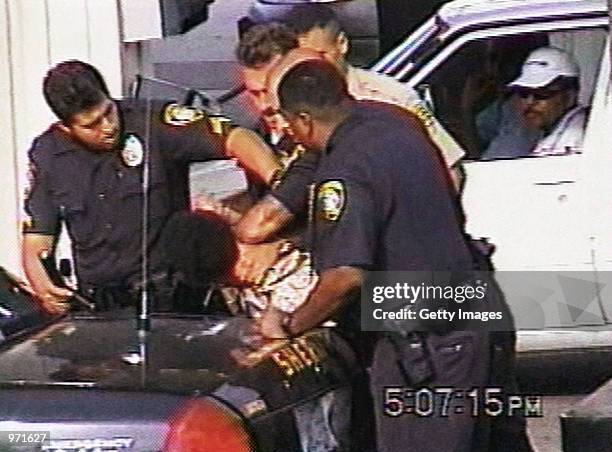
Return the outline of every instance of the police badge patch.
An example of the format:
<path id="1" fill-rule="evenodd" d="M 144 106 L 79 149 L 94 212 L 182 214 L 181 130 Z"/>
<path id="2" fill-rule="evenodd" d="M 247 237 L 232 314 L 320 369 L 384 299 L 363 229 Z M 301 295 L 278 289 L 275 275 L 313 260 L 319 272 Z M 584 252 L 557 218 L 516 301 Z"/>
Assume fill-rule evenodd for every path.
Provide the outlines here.
<path id="1" fill-rule="evenodd" d="M 346 200 L 346 192 L 344 184 L 341 180 L 329 180 L 319 185 L 317 192 L 317 216 L 322 219 L 328 221 L 337 221 L 341 216 L 345 206 Z"/>
<path id="2" fill-rule="evenodd" d="M 214 116 L 209 116 L 208 119 L 212 133 L 223 136 L 227 136 L 233 125 L 231 119 L 221 115 L 216 115 Z"/>
<path id="3" fill-rule="evenodd" d="M 125 142 L 124 147 L 121 152 L 122 159 L 126 166 L 131 167 L 135 167 L 140 165 L 143 160 L 144 150 L 141 140 L 135 135 L 131 134 L 127 136 Z"/>
<path id="4" fill-rule="evenodd" d="M 165 108 L 162 114 L 162 119 L 165 124 L 176 126 L 186 126 L 204 118 L 204 112 L 198 108 L 176 104 L 168 104 Z"/>

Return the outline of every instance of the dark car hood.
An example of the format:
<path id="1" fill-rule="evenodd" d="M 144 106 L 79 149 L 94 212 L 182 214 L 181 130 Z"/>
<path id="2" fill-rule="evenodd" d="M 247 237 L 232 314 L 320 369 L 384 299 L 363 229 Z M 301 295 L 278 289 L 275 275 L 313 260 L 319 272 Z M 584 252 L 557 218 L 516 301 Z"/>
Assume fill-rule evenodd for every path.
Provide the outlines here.
<path id="1" fill-rule="evenodd" d="M 230 355 L 230 350 L 245 345 L 240 342 L 248 320 L 237 318 L 154 318 L 150 332 L 139 336 L 134 326 L 134 320 L 129 318 L 68 317 L 58 321 L 29 337 L 4 344 L 0 349 L 0 385 L 87 386 L 109 389 L 134 390 L 156 390 L 174 392 L 211 391 L 232 376 L 242 371 L 234 362 Z"/>

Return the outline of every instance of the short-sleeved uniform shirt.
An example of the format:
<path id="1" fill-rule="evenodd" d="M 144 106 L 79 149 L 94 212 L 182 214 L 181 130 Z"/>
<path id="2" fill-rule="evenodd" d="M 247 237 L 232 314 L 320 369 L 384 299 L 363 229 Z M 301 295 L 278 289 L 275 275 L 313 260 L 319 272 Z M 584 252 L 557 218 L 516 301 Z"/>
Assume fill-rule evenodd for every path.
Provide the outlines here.
<path id="1" fill-rule="evenodd" d="M 290 233 L 294 234 L 305 224 L 306 210 L 308 196 L 307 187 L 311 184 L 319 157 L 318 153 L 308 151 L 289 134 L 275 137 L 270 133 L 262 117 L 255 129 L 270 147 L 280 163 L 280 168 L 269 185 L 265 185 L 259 180 L 250 180 L 249 194 L 256 200 L 272 193 L 274 199 L 293 214 L 299 217 L 300 221 L 293 223 Z"/>
<path id="2" fill-rule="evenodd" d="M 284 169 L 283 173 L 273 188 L 271 194 L 275 198 L 294 215 L 306 214 L 308 195 L 307 187 L 312 183 L 314 174 L 318 164 L 319 158 L 319 154 L 308 150 L 304 150 L 299 157 L 290 162 Z"/>
<path id="3" fill-rule="evenodd" d="M 347 78 L 348 90 L 350 94 L 358 100 L 370 100 L 391 103 L 406 108 L 416 116 L 423 124 L 431 140 L 439 149 L 446 164 L 450 168 L 456 164 L 465 154 L 463 149 L 434 116 L 426 104 L 419 96 L 415 90 L 386 75 L 371 71 L 353 67 L 349 67 Z"/>
<path id="4" fill-rule="evenodd" d="M 306 194 L 305 187 L 311 183 L 313 174 L 316 167 L 316 155 L 315 157 L 315 166 L 308 165 L 305 169 L 301 161 L 306 151 L 304 147 L 298 143 L 288 134 L 284 134 L 280 136 L 275 136 L 269 131 L 262 117 L 257 127 L 257 131 L 271 148 L 278 159 L 281 167 L 280 171 L 272 182 L 272 189 L 278 189 L 279 192 L 287 195 L 283 198 L 283 202 L 292 212 L 302 210 L 306 204 Z M 263 187 L 256 187 L 259 192 L 257 198 L 267 191 Z M 292 176 L 289 178 L 285 177 L 291 171 Z"/>
<path id="5" fill-rule="evenodd" d="M 348 266 L 377 271 L 407 271 L 460 270 L 472 268 L 472 257 L 466 245 L 459 221 L 452 189 L 442 161 L 420 122 L 411 113 L 395 106 L 373 102 L 356 101 L 350 116 L 336 128 L 321 156 L 315 175 L 312 204 L 314 229 L 313 245 L 314 265 L 318 272 L 341 266 Z"/>
<path id="6" fill-rule="evenodd" d="M 158 243 L 159 236 L 167 218 L 172 212 L 187 206 L 187 181 L 188 161 L 223 158 L 224 137 L 215 123 L 198 111 L 155 102 L 148 111 L 143 100 L 117 101 L 121 119 L 123 143 L 121 150 L 99 153 L 91 151 L 69 137 L 54 125 L 35 139 L 29 152 L 31 171 L 30 187 L 26 197 L 25 209 L 29 219 L 24 225 L 24 232 L 57 236 L 61 222 L 65 221 L 72 245 L 77 277 L 82 286 L 125 284 L 135 281 L 140 271 L 141 263 L 143 195 L 143 149 L 147 136 L 147 111 L 151 112 L 150 143 L 149 258 L 151 272 L 165 269 L 163 253 Z"/>
<path id="7" fill-rule="evenodd" d="M 464 150 L 445 129 L 433 115 L 425 103 L 414 90 L 385 75 L 374 72 L 353 67 L 349 67 L 346 79 L 349 93 L 357 100 L 367 100 L 390 103 L 406 109 L 412 113 L 420 121 L 429 137 L 438 149 L 447 167 L 451 169 L 465 154 Z M 302 189 L 311 182 L 312 175 L 316 169 L 318 161 L 318 154 L 306 152 L 303 157 L 294 163 L 272 195 L 277 199 L 290 211 L 294 214 L 300 213 L 304 209 L 307 195 Z"/>

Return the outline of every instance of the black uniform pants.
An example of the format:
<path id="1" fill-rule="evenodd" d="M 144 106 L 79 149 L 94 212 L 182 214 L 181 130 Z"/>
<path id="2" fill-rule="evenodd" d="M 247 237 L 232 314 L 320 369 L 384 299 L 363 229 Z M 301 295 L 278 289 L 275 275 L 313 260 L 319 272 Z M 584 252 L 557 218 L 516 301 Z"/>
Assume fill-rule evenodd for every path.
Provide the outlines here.
<path id="1" fill-rule="evenodd" d="M 386 335 L 377 342 L 370 372 L 371 389 L 374 401 L 374 411 L 376 422 L 377 451 L 382 452 L 416 451 L 423 452 L 465 452 L 472 451 L 477 418 L 465 395 L 474 388 L 483 388 L 488 384 L 490 345 L 488 332 L 457 331 L 444 334 L 424 333 L 414 336 Z M 446 396 L 450 390 L 453 397 Z"/>
<path id="2" fill-rule="evenodd" d="M 371 371 L 371 388 L 375 404 L 377 448 L 378 452 L 417 451 L 450 451 L 491 452 L 503 451 L 528 452 L 532 450 L 527 437 L 525 418 L 516 413 L 512 416 L 502 415 L 493 416 L 486 409 L 487 394 L 499 401 L 487 407 L 493 411 L 508 407 L 506 396 L 519 393 L 514 369 L 515 347 L 515 332 L 496 333 L 473 331 L 458 331 L 445 334 L 422 333 L 419 338 L 391 335 L 381 338 L 376 345 Z M 403 413 L 399 414 L 397 397 L 401 397 Z"/>
<path id="3" fill-rule="evenodd" d="M 525 417 L 518 415 L 513 416 L 483 417 L 479 423 L 475 443 L 479 446 L 478 451 L 503 452 L 532 452 L 533 450 L 527 436 Z M 520 393 L 516 376 L 515 360 L 516 334 L 512 332 L 495 332 L 491 333 L 492 346 L 491 351 L 491 367 L 488 386 L 493 387 L 502 387 L 506 395 L 516 394 Z M 507 399 L 503 402 L 508 406 Z"/>

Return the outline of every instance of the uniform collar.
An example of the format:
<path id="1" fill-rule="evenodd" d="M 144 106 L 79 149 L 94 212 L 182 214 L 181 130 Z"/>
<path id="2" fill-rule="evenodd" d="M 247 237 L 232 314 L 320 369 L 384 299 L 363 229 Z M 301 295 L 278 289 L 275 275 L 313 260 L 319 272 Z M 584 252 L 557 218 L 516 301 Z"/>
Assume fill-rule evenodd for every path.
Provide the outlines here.
<path id="1" fill-rule="evenodd" d="M 358 114 L 359 110 L 359 101 L 354 101 L 350 107 L 350 112 L 348 116 L 337 126 L 331 135 L 328 141 L 327 145 L 325 149 L 324 154 L 328 154 L 341 142 L 343 138 L 357 123 L 361 121 L 361 119 Z"/>
<path id="2" fill-rule="evenodd" d="M 117 150 L 106 152 L 98 153 L 90 150 L 68 136 L 58 128 L 52 126 L 53 128 L 52 132 L 55 139 L 55 146 L 52 148 L 51 153 L 56 156 L 87 156 L 88 159 L 92 161 L 101 161 L 109 156 L 113 156 L 117 155 Z"/>
<path id="3" fill-rule="evenodd" d="M 370 99 L 374 96 L 380 96 L 380 89 L 372 78 L 373 78 L 373 73 L 367 70 L 351 66 L 349 66 L 346 79 L 349 93 L 358 100 L 365 99 Z"/>
<path id="4" fill-rule="evenodd" d="M 53 147 L 51 152 L 55 155 L 65 154 L 66 153 L 79 150 L 88 151 L 85 147 L 73 139 L 59 128 L 59 123 L 56 123 L 51 126 L 50 131 L 56 142 L 56 146 Z"/>
<path id="5" fill-rule="evenodd" d="M 349 92 L 360 89 L 365 82 L 362 75 L 366 72 L 353 66 L 349 65 L 347 71 L 346 78 L 348 86 Z"/>

